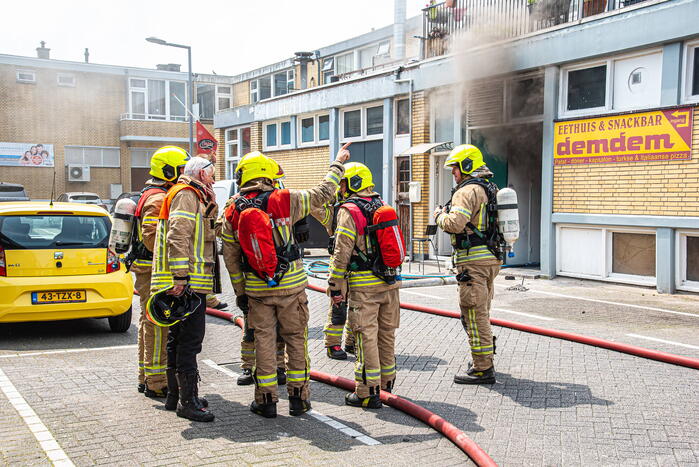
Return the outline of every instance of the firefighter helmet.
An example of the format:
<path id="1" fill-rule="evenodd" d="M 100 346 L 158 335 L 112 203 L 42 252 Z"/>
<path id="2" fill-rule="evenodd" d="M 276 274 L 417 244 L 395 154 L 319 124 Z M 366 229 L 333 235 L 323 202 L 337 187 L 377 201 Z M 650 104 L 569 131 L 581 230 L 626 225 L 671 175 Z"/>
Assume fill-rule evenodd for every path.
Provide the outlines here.
<path id="1" fill-rule="evenodd" d="M 150 175 L 157 178 L 168 181 L 175 181 L 181 174 L 185 164 L 190 158 L 189 154 L 182 148 L 175 146 L 164 146 L 156 151 L 151 158 L 151 164 Z"/>
<path id="2" fill-rule="evenodd" d="M 373 187 L 374 185 L 371 171 L 363 164 L 355 162 L 344 163 L 345 171 L 343 178 L 347 180 L 347 186 L 349 191 L 358 192 Z"/>
<path id="3" fill-rule="evenodd" d="M 464 145 L 455 146 L 449 154 L 444 165 L 445 168 L 449 168 L 453 166 L 458 166 L 461 172 L 466 175 L 470 174 L 475 170 L 485 165 L 481 151 L 476 146 L 466 144 Z"/>
<path id="4" fill-rule="evenodd" d="M 203 304 L 200 296 L 192 291 L 187 287 L 182 294 L 178 296 L 167 294 L 167 292 L 174 287 L 170 286 L 162 290 L 152 294 L 147 303 L 146 308 L 146 316 L 149 321 L 158 326 L 165 327 L 171 326 L 185 319 Z"/>
<path id="5" fill-rule="evenodd" d="M 254 151 L 245 155 L 240 161 L 236 169 L 236 182 L 239 187 L 243 187 L 248 181 L 258 178 L 266 178 L 271 180 L 275 180 L 283 176 L 283 172 L 277 162 L 262 153 L 258 151 Z"/>

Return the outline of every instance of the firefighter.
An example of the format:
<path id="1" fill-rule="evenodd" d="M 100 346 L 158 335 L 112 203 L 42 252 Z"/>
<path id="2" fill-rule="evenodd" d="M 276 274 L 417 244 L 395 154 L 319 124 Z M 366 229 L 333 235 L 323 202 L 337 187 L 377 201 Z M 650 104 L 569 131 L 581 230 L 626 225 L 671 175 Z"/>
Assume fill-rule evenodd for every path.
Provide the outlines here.
<path id="1" fill-rule="evenodd" d="M 225 262 L 235 291 L 237 305 L 242 308 L 249 306 L 248 318 L 250 326 L 254 329 L 255 351 L 255 366 L 252 371 L 255 384 L 255 396 L 250 408 L 252 412 L 267 418 L 276 417 L 278 396 L 276 341 L 278 331 L 286 344 L 287 364 L 287 389 L 289 396 L 289 414 L 295 417 L 310 410 L 310 361 L 307 348 L 308 302 L 305 291 L 307 280 L 293 232 L 292 225 L 333 198 L 344 171 L 343 163 L 350 157 L 346 145 L 341 148 L 323 181 L 315 188 L 308 190 L 275 190 L 275 173 L 280 173 L 278 164 L 260 152 L 248 153 L 238 164 L 236 175 L 241 194 L 235 204 L 226 209 L 223 229 Z M 254 263 L 259 269 L 259 263 L 243 250 L 245 238 L 241 231 L 245 224 L 238 225 L 239 218 L 248 214 L 249 208 L 243 203 L 254 203 L 266 198 L 265 213 L 278 212 L 271 226 L 268 217 L 264 228 L 270 228 L 275 250 L 270 253 L 284 263 L 285 273 L 281 276 L 275 271 L 275 279 L 263 276 L 261 272 L 250 267 Z"/>
<path id="2" fill-rule="evenodd" d="M 439 207 L 434 211 L 435 223 L 452 237 L 453 253 L 452 259 L 458 273 L 457 277 L 462 324 L 468 336 L 472 357 L 472 361 L 466 373 L 454 376 L 454 382 L 460 384 L 495 384 L 495 376 L 493 358 L 495 347 L 490 324 L 490 308 L 494 290 L 493 283 L 500 269 L 501 261 L 482 238 L 483 232 L 496 227 L 489 222 L 487 214 L 488 195 L 483 185 L 488 183 L 493 174 L 485 164 L 480 150 L 472 145 L 459 145 L 451 151 L 443 167 L 451 169 L 456 185 L 452 192 L 450 208 Z"/>
<path id="3" fill-rule="evenodd" d="M 215 226 L 217 207 L 212 187 L 214 179 L 214 165 L 202 157 L 194 157 L 185 165 L 183 174 L 168 192 L 160 212 L 155 247 L 151 288 L 153 294 L 164 291 L 169 295 L 180 296 L 184 293 L 192 293 L 199 296 L 198 305 L 186 319 L 170 327 L 167 348 L 169 367 L 175 367 L 179 401 L 177 415 L 191 420 L 206 422 L 213 421 L 215 415 L 206 409 L 204 402 L 198 398 L 198 381 L 199 377 L 196 356 L 201 350 L 205 329 L 206 294 L 220 293 L 220 282 L 216 274 L 218 257 L 216 253 Z"/>
<path id="4" fill-rule="evenodd" d="M 323 330 L 324 334 L 324 343 L 326 348 L 327 356 L 332 359 L 341 360 L 347 360 L 347 354 L 355 354 L 355 345 L 354 336 L 347 321 L 346 316 L 333 318 L 333 308 L 332 303 L 328 312 L 327 320 Z M 335 211 L 340 208 L 341 198 L 338 190 L 338 195 L 334 202 L 327 203 L 320 208 L 311 212 L 311 215 L 315 218 L 325 227 L 328 234 L 331 238 L 331 242 L 335 240 L 333 238 L 335 226 Z M 342 344 L 343 330 L 345 335 L 345 349 L 343 350 L 341 344 Z"/>
<path id="5" fill-rule="evenodd" d="M 348 319 L 356 341 L 357 359 L 355 365 L 355 391 L 345 396 L 346 405 L 377 409 L 382 407 L 380 391 L 392 391 L 396 375 L 394 347 L 395 343 L 395 331 L 399 326 L 399 282 L 395 281 L 391 284 L 376 275 L 365 263 L 362 267 L 359 254 L 367 255 L 366 232 L 358 225 L 359 217 L 351 213 L 351 205 L 356 198 L 364 198 L 383 204 L 378 194 L 373 191 L 374 185 L 371 172 L 365 165 L 358 163 L 348 163 L 340 187 L 340 193 L 346 200 L 338 209 L 333 252 L 330 262 L 328 289 L 333 305 L 339 306 L 348 301 Z"/>
<path id="6" fill-rule="evenodd" d="M 138 339 L 139 368 L 138 373 L 138 392 L 144 392 L 147 397 L 166 397 L 168 383 L 174 381 L 174 376 L 166 378 L 166 355 L 167 331 L 146 319 L 146 305 L 150 296 L 151 271 L 158 216 L 167 191 L 176 181 L 190 157 L 184 149 L 174 146 L 166 146 L 156 150 L 151 159 L 150 178 L 146 183 L 138 203 L 136 213 L 138 238 L 134 239 L 131 254 L 134 258 L 131 269 L 135 274 L 135 288 L 139 294 L 141 309 L 139 320 Z"/>

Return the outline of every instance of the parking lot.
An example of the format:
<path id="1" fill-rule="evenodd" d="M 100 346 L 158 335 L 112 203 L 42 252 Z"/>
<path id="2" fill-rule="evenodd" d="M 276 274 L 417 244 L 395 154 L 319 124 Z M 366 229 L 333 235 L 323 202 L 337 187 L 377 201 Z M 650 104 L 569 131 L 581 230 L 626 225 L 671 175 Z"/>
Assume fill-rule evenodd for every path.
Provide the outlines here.
<path id="1" fill-rule="evenodd" d="M 237 386 L 240 330 L 229 322 L 208 316 L 204 349 L 199 359 L 202 382 L 201 391 L 209 400 L 217 420 L 212 424 L 196 424 L 163 410 L 161 402 L 145 398 L 136 391 L 136 312 L 132 328 L 125 334 L 111 334 L 104 319 L 0 325 L 0 427 L 2 463 L 17 465 L 71 462 L 77 465 L 263 464 L 411 465 L 428 463 L 446 465 L 469 463 L 469 459 L 446 438 L 412 418 L 388 406 L 377 412 L 344 407 L 342 390 L 312 382 L 314 413 L 297 418 L 288 416 L 286 404 L 282 399 L 277 420 L 262 419 L 248 412 L 253 388 Z M 399 372 L 396 393 L 444 417 L 474 439 L 499 465 L 691 465 L 699 462 L 699 371 L 588 346 L 498 327 L 497 383 L 489 388 L 453 385 L 453 375 L 466 369 L 468 354 L 464 333 L 458 320 L 403 310 L 396 349 Z M 576 332 L 699 358 L 697 299 L 694 295 L 658 296 L 649 289 L 562 279 L 551 281 L 525 279 L 526 292 L 508 291 L 513 282 L 498 278 L 494 317 Z M 311 314 L 309 344 L 313 368 L 351 378 L 351 361 L 330 361 L 323 352 L 322 331 L 327 303 L 325 295 L 309 291 Z M 456 310 L 454 286 L 404 289 L 401 293 L 402 301 Z M 230 288 L 221 298 L 233 303 Z"/>

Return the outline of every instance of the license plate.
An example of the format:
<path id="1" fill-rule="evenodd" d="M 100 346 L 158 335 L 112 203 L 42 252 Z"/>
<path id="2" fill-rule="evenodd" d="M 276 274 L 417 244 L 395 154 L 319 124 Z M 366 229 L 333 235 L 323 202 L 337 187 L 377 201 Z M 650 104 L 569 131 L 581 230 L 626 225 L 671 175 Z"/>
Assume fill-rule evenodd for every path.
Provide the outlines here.
<path id="1" fill-rule="evenodd" d="M 67 303 L 73 303 L 86 302 L 86 290 L 60 290 L 58 291 L 54 291 L 32 292 L 31 299 L 32 297 L 32 304 L 44 304 Z"/>

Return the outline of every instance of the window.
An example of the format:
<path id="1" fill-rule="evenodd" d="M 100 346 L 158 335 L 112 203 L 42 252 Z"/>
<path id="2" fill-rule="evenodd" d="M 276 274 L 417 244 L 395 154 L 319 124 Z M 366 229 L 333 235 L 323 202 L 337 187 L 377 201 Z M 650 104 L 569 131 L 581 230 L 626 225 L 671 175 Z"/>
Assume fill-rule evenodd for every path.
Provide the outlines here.
<path id="1" fill-rule="evenodd" d="M 58 73 L 57 76 L 57 83 L 59 86 L 70 87 L 75 87 L 75 75 L 62 73 Z"/>
<path id="2" fill-rule="evenodd" d="M 510 120 L 532 117 L 543 115 L 543 99 L 544 81 L 542 76 L 533 76 L 521 79 L 514 79 L 509 82 L 508 93 L 509 115 Z"/>
<path id="3" fill-rule="evenodd" d="M 310 146 L 324 144 L 329 140 L 329 115 L 310 115 L 308 116 L 303 116 L 298 118 L 299 125 L 298 130 L 298 140 L 300 146 Z"/>
<path id="4" fill-rule="evenodd" d="M 36 76 L 34 71 L 32 70 L 17 70 L 16 77 L 17 82 L 24 83 L 35 83 L 36 81 Z"/>
<path id="5" fill-rule="evenodd" d="M 346 54 L 337 56 L 335 58 L 335 75 L 339 75 L 351 72 L 355 69 L 354 62 L 354 54 L 355 53 L 351 52 Z"/>
<path id="6" fill-rule="evenodd" d="M 266 147 L 273 147 L 277 146 L 277 124 L 270 124 L 266 126 Z"/>
<path id="7" fill-rule="evenodd" d="M 321 141 L 325 141 L 329 140 L 329 115 L 322 115 L 318 117 L 318 139 Z"/>
<path id="8" fill-rule="evenodd" d="M 15 248 L 28 249 L 70 249 L 107 248 L 110 232 L 110 223 L 107 216 L 54 215 L 22 215 L 20 216 L 4 216 L 0 221 L 0 232 Z"/>
<path id="9" fill-rule="evenodd" d="M 290 120 L 283 121 L 278 121 L 264 124 L 264 150 L 276 150 L 289 148 L 291 145 L 291 133 L 292 129 Z"/>
<path id="10" fill-rule="evenodd" d="M 334 61 L 333 57 L 331 57 L 324 59 L 322 71 L 323 79 L 323 84 L 326 84 L 330 82 L 330 77 L 334 75 Z"/>
<path id="11" fill-rule="evenodd" d="M 131 168 L 150 168 L 150 161 L 154 152 L 158 149 L 155 148 L 130 148 L 131 158 Z"/>
<path id="12" fill-rule="evenodd" d="M 259 99 L 261 100 L 271 98 L 272 94 L 271 76 L 267 76 L 259 79 Z"/>
<path id="13" fill-rule="evenodd" d="M 140 78 L 129 78 L 129 117 L 135 119 L 148 119 L 165 120 L 186 121 L 185 105 L 187 100 L 186 93 L 186 83 L 177 81 L 151 80 Z"/>
<path id="14" fill-rule="evenodd" d="M 434 126 L 432 130 L 433 142 L 445 142 L 454 140 L 454 111 L 451 98 L 447 95 L 442 95 L 433 101 L 432 113 L 434 116 Z"/>
<path id="15" fill-rule="evenodd" d="M 215 86 L 210 84 L 196 84 L 196 97 L 199 108 L 199 115 L 201 119 L 213 119 L 215 111 Z"/>
<path id="16" fill-rule="evenodd" d="M 686 44 L 686 54 L 684 58 L 684 61 L 686 68 L 684 75 L 684 94 L 685 100 L 693 102 L 699 101 L 699 42 L 695 41 L 695 42 Z"/>
<path id="17" fill-rule="evenodd" d="M 120 167 L 120 149 L 117 147 L 65 146 L 65 165 L 71 165 L 75 164 L 80 165 L 88 165 L 92 167 Z"/>
<path id="18" fill-rule="evenodd" d="M 314 124 L 315 120 L 313 117 L 301 119 L 301 143 L 306 143 L 315 141 L 315 132 L 314 130 L 315 126 Z"/>
<path id="19" fill-rule="evenodd" d="M 361 137 L 361 110 L 355 110 L 344 113 L 343 124 L 344 130 L 343 134 L 344 138 Z"/>
<path id="20" fill-rule="evenodd" d="M 692 76 L 692 90 L 691 95 L 694 96 L 699 95 L 699 47 L 694 47 L 692 55 L 692 60 L 693 64 L 691 72 Z"/>
<path id="21" fill-rule="evenodd" d="M 589 109 L 605 107 L 606 103 L 607 73 L 607 64 L 599 66 L 576 70 L 568 71 L 566 92 L 567 94 L 567 104 L 566 109 L 570 111 L 572 110 Z"/>
<path id="22" fill-rule="evenodd" d="M 386 40 L 385 42 L 374 44 L 370 46 L 359 50 L 359 56 L 360 64 L 359 68 L 363 69 L 370 68 L 377 64 L 375 58 L 388 56 L 390 52 L 390 42 Z"/>
<path id="23" fill-rule="evenodd" d="M 217 111 L 230 108 L 232 103 L 231 96 L 231 86 L 216 86 L 217 106 Z"/>
<path id="24" fill-rule="evenodd" d="M 640 276 L 655 276 L 656 242 L 655 235 L 651 234 L 632 233 L 622 232 L 612 232 L 612 265 L 611 272 L 617 274 L 622 274 Z"/>
<path id="25" fill-rule="evenodd" d="M 274 95 L 277 96 L 285 94 L 288 92 L 288 87 L 286 73 L 279 73 L 274 75 L 273 74 L 274 84 Z"/>
<path id="26" fill-rule="evenodd" d="M 257 80 L 254 80 L 250 81 L 250 100 L 252 104 L 253 104 L 257 103 L 259 99 L 258 86 L 258 82 Z"/>
<path id="27" fill-rule="evenodd" d="M 377 106 L 377 107 L 366 108 L 366 118 L 367 124 L 366 135 L 375 135 L 383 133 L 383 106 Z"/>
<path id="28" fill-rule="evenodd" d="M 410 130 L 410 110 L 409 106 L 410 102 L 409 99 L 404 99 L 396 101 L 396 134 L 400 135 L 409 134 Z"/>
<path id="29" fill-rule="evenodd" d="M 148 108 L 151 119 L 165 119 L 166 113 L 166 100 L 165 81 L 155 80 L 148 80 Z"/>
<path id="30" fill-rule="evenodd" d="M 225 132 L 225 156 L 226 178 L 230 179 L 234 178 L 235 171 L 238 163 L 241 157 L 249 152 L 250 152 L 250 127 L 227 129 Z"/>

